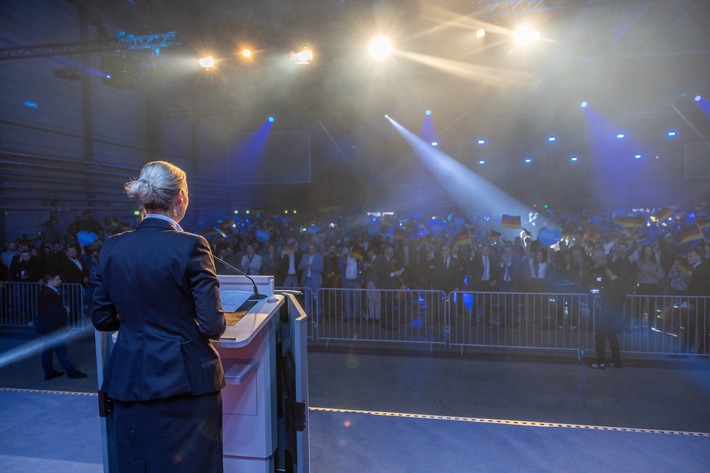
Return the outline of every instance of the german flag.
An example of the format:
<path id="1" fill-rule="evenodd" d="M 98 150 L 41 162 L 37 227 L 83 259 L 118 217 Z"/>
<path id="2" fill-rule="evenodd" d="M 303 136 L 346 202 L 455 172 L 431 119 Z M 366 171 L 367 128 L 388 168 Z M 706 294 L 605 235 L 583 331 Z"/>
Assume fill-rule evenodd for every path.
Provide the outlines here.
<path id="1" fill-rule="evenodd" d="M 689 277 L 692 272 L 692 267 L 688 261 L 684 259 L 684 260 L 678 263 L 676 263 L 676 265 L 680 271 Z"/>
<path id="2" fill-rule="evenodd" d="M 695 241 L 703 239 L 703 235 L 701 229 L 696 225 L 688 227 L 682 231 L 677 235 L 678 240 L 680 245 L 683 245 Z"/>
<path id="3" fill-rule="evenodd" d="M 641 228 L 645 221 L 645 217 L 616 217 L 613 221 L 614 224 L 619 225 L 624 228 Z"/>
<path id="4" fill-rule="evenodd" d="M 706 218 L 696 218 L 694 222 L 695 222 L 698 227 L 702 230 L 704 230 L 710 228 L 710 219 Z"/>
<path id="5" fill-rule="evenodd" d="M 673 209 L 669 208 L 662 208 L 653 215 L 652 219 L 658 222 L 669 219 L 673 214 Z"/>
<path id="6" fill-rule="evenodd" d="M 516 229 L 521 227 L 521 216 L 514 216 L 503 214 L 502 217 L 501 224 L 503 228 Z"/>
<path id="7" fill-rule="evenodd" d="M 355 258 L 362 260 L 365 256 L 366 255 L 365 251 L 362 247 L 358 246 L 356 246 L 351 250 L 350 255 Z"/>
<path id="8" fill-rule="evenodd" d="M 470 236 L 466 233 L 461 232 L 456 235 L 456 236 L 454 240 L 454 246 L 458 247 L 463 246 L 470 243 Z"/>

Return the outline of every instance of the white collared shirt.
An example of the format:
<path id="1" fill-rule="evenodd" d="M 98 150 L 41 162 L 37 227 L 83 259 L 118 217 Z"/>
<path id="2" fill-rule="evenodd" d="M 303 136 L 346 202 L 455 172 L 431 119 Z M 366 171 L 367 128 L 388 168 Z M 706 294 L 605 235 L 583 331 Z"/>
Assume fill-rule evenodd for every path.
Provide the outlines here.
<path id="1" fill-rule="evenodd" d="M 155 218 L 163 220 L 168 222 L 174 227 L 176 231 L 183 232 L 185 232 L 184 231 L 180 225 L 168 216 L 161 214 L 146 214 L 144 218 Z"/>

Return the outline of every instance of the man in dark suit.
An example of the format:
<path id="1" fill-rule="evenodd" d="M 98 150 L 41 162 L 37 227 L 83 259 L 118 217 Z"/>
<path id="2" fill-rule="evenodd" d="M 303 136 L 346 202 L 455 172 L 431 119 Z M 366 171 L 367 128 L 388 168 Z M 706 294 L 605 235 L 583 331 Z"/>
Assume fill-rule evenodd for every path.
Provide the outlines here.
<path id="1" fill-rule="evenodd" d="M 312 312 L 312 300 L 317 296 L 317 292 L 321 287 L 323 283 L 323 278 L 322 274 L 324 267 L 324 260 L 321 254 L 316 252 L 316 247 L 314 243 L 310 243 L 307 248 L 307 253 L 303 254 L 298 265 L 298 270 L 301 274 L 301 286 L 310 289 L 310 294 L 305 294 L 305 310 L 309 315 L 314 316 L 321 313 L 319 309 L 316 313 Z"/>
<path id="2" fill-rule="evenodd" d="M 139 178 L 126 184 L 127 196 L 138 199 L 144 218 L 136 230 L 109 237 L 101 248 L 93 302 L 92 322 L 99 331 L 120 331 L 104 372 L 103 390 L 113 399 L 118 471 L 154 471 L 180 471 L 221 472 L 223 459 L 221 389 L 226 385 L 221 360 L 209 339 L 218 339 L 227 327 L 220 301 L 219 285 L 209 244 L 204 237 L 184 232 L 179 225 L 188 206 L 188 192 L 185 173 L 170 163 L 158 161 L 145 165 Z"/>
<path id="3" fill-rule="evenodd" d="M 710 295 L 710 262 L 704 259 L 704 251 L 699 245 L 692 249 L 688 255 L 688 262 L 693 267 L 688 283 L 687 295 L 691 296 L 689 310 L 689 321 L 687 331 L 687 339 L 683 340 L 683 351 L 687 352 L 691 350 L 697 338 L 697 353 L 705 353 L 707 348 L 708 328 L 708 309 L 709 301 L 705 298 Z"/>
<path id="4" fill-rule="evenodd" d="M 491 250 L 489 245 L 484 245 L 471 257 L 468 275 L 468 284 L 472 291 L 479 293 L 487 293 L 497 290 L 497 283 L 499 263 L 495 255 Z M 486 321 L 486 316 L 490 309 L 492 301 L 492 294 L 475 294 L 472 307 L 472 316 L 471 324 L 476 324 L 479 320 Z"/>
<path id="5" fill-rule="evenodd" d="M 59 270 L 63 277 L 63 281 L 67 283 L 81 284 L 85 286 L 89 283 L 89 275 L 88 266 L 85 261 L 81 260 L 77 246 L 73 245 L 68 245 L 65 251 L 65 257 L 61 260 Z"/>
<path id="6" fill-rule="evenodd" d="M 41 287 L 38 296 L 37 320 L 35 326 L 37 333 L 45 335 L 51 334 L 58 335 L 60 331 L 66 327 L 69 308 L 63 304 L 62 297 L 59 292 L 59 288 L 62 282 L 61 276 L 56 273 L 49 273 L 46 277 L 46 284 Z M 55 352 L 59 362 L 69 378 L 86 378 L 86 374 L 76 369 L 69 359 L 67 352 L 67 345 L 59 336 L 50 338 L 46 341 L 42 354 L 42 365 L 46 381 L 61 376 L 64 372 L 54 370 L 52 357 Z"/>

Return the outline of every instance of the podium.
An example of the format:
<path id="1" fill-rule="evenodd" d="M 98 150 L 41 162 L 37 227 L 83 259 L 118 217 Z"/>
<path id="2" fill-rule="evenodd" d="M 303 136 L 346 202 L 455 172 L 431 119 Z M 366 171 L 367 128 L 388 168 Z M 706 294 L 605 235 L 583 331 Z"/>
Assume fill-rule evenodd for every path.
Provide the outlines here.
<path id="1" fill-rule="evenodd" d="M 215 346 L 221 357 L 227 385 L 222 391 L 223 419 L 224 469 L 225 473 L 269 473 L 277 471 L 309 472 L 307 344 L 306 315 L 293 293 L 274 293 L 273 276 L 252 276 L 260 295 L 267 296 L 257 301 L 246 301 L 236 312 L 239 317 L 232 317 L 225 332 Z M 99 398 L 101 422 L 104 472 L 115 472 L 115 438 L 110 400 Z M 96 331 L 95 335 L 99 389 L 103 381 L 103 370 L 115 341 L 115 334 Z M 245 293 L 245 297 L 253 293 L 254 285 L 245 276 L 219 275 L 220 289 L 224 294 Z"/>

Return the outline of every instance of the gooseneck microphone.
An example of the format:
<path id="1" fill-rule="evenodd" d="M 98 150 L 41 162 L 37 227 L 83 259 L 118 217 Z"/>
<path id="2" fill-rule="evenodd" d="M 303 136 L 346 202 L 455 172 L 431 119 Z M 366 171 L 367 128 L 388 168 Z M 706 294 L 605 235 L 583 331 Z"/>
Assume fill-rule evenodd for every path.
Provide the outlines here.
<path id="1" fill-rule="evenodd" d="M 228 268 L 233 270 L 249 279 L 252 283 L 254 292 L 252 296 L 249 297 L 249 300 L 259 300 L 264 299 L 268 296 L 259 294 L 257 286 L 253 278 L 241 270 L 218 257 L 213 254 L 213 259 L 220 262 Z"/>

